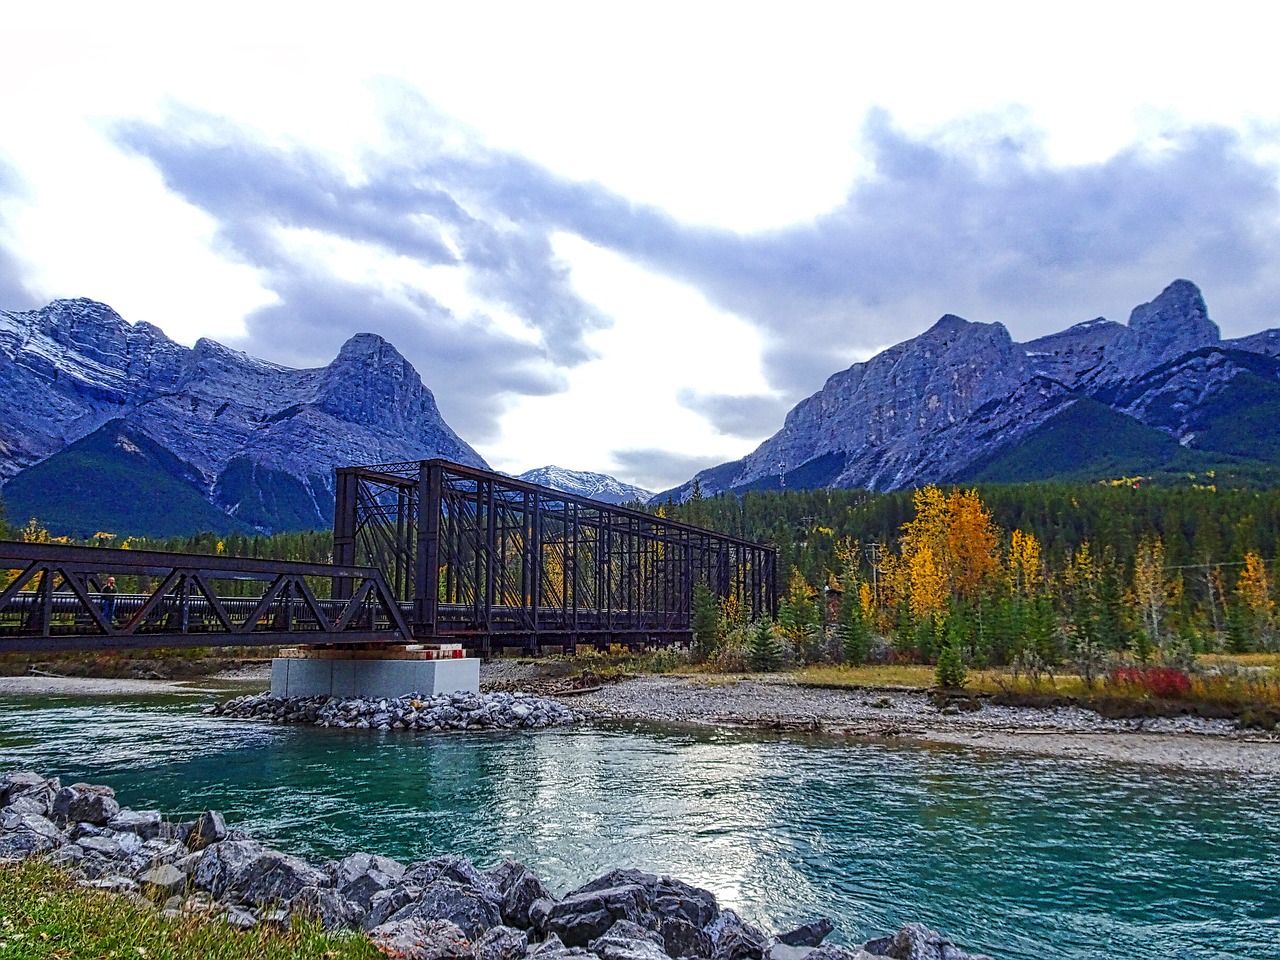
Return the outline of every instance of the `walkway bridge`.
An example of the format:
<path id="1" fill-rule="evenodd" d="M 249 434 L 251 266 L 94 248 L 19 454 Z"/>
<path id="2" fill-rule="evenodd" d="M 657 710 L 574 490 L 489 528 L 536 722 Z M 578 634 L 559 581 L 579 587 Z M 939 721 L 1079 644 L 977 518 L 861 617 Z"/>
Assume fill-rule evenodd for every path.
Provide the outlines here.
<path id="1" fill-rule="evenodd" d="M 199 646 L 460 644 L 483 656 L 502 646 L 537 652 L 545 646 L 665 645 L 690 641 L 694 585 L 703 580 L 718 597 L 731 597 L 748 616 L 776 615 L 776 553 L 773 548 L 441 460 L 342 468 L 337 471 L 333 564 L 0 541 L 0 647 L 0 652 Z M 115 577 L 120 591 L 111 598 L 101 592 L 108 576 Z"/>

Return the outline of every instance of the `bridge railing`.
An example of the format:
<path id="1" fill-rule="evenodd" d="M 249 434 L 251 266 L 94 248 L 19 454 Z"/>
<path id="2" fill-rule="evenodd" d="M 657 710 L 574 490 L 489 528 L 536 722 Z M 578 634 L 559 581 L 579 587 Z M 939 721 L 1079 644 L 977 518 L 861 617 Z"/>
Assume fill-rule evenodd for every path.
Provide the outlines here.
<path id="1" fill-rule="evenodd" d="M 268 645 L 287 643 L 407 642 L 412 636 L 401 609 L 379 570 L 373 568 L 223 556 L 213 556 L 0 541 L 0 571 L 7 582 L 0 594 L 0 651 L 76 650 L 147 646 Z M 108 576 L 135 586 L 128 592 L 104 593 Z M 333 585 L 337 601 L 317 596 L 317 585 Z"/>

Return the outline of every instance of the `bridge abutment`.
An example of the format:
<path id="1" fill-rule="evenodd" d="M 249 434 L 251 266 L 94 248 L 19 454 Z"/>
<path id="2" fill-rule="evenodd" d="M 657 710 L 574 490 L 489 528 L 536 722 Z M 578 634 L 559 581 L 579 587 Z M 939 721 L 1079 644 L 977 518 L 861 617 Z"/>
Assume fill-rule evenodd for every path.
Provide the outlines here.
<path id="1" fill-rule="evenodd" d="M 343 656 L 337 652 L 325 651 L 323 656 L 303 654 L 273 658 L 270 693 L 275 697 L 397 698 L 416 693 L 425 697 L 458 692 L 479 693 L 479 658 L 431 659 L 406 659 L 393 656 Z"/>

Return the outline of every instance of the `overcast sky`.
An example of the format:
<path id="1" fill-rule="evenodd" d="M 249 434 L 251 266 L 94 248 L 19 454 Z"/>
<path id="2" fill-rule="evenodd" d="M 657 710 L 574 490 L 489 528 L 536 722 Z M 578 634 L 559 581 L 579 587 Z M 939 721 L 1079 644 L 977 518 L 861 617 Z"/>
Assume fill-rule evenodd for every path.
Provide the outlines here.
<path id="1" fill-rule="evenodd" d="M 1005 324 L 1020 341 L 1101 315 L 1120 320 L 1178 276 L 1196 280 L 1226 337 L 1280 325 L 1280 115 L 1269 4 L 1036 4 L 649 3 L 221 4 L 31 4 L 7 13 L 0 69 L 0 309 L 29 309 L 59 297 L 92 297 L 189 345 L 202 335 L 287 365 L 322 366 L 354 332 L 381 333 L 416 365 L 448 420 L 494 467 L 515 472 L 546 464 L 604 471 L 657 490 L 685 481 L 697 469 L 742 456 L 780 427 L 786 411 L 836 371 L 927 328 L 944 312 Z"/>

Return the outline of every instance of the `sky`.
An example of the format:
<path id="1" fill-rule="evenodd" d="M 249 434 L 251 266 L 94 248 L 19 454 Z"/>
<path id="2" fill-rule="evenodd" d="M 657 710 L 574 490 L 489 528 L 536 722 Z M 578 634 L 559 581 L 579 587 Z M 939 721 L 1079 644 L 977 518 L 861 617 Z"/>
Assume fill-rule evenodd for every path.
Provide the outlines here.
<path id="1" fill-rule="evenodd" d="M 1021 341 L 1100 316 L 1121 320 L 1178 276 L 1196 281 L 1225 337 L 1280 325 L 1280 101 L 1275 94 L 1274 17 L 1265 3 L 665 3 L 298 3 L 32 3 L 5 14 L 6 52 L 0 59 L 0 309 L 30 309 L 61 297 L 92 297 L 189 345 L 202 336 L 288 366 L 324 366 L 353 333 L 380 333 L 416 366 L 451 426 L 496 468 L 515 473 L 546 464 L 606 472 L 657 491 L 682 483 L 700 469 L 743 456 L 781 427 L 787 411 L 835 373 L 927 328 L 943 313 L 1003 324 Z"/>

